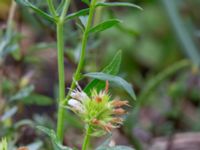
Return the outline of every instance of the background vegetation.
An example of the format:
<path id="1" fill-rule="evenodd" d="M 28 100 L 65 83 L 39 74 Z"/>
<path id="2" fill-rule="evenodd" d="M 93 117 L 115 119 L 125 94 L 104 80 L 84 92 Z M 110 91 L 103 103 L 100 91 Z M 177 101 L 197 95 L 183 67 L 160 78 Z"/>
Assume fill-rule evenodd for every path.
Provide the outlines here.
<path id="1" fill-rule="evenodd" d="M 84 68 L 84 72 L 92 72 L 101 70 L 113 57 L 118 50 L 122 50 L 122 63 L 120 69 L 120 76 L 133 84 L 137 97 L 137 101 L 131 102 L 132 106 L 123 128 L 115 131 L 113 137 L 117 144 L 131 145 L 137 149 L 157 149 L 161 150 L 178 148 L 181 149 L 192 149 L 188 143 L 192 142 L 196 144 L 196 150 L 198 150 L 200 141 L 197 140 L 200 135 L 200 113 L 200 79 L 199 74 L 200 52 L 200 0 L 128 0 L 131 2 L 139 5 L 145 10 L 139 11 L 134 9 L 124 8 L 116 8 L 109 10 L 100 10 L 96 15 L 96 23 L 104 19 L 116 16 L 124 21 L 123 23 L 98 35 L 91 37 L 89 41 L 87 56 Z M 37 125 L 42 125 L 51 128 L 55 128 L 56 116 L 55 112 L 56 108 L 56 98 L 58 94 L 56 46 L 54 42 L 56 37 L 55 32 L 55 26 L 51 23 L 43 19 L 36 14 L 26 8 L 18 7 L 11 25 L 9 25 L 8 15 L 10 11 L 11 2 L 8 0 L 0 0 L 0 43 L 0 137 L 6 137 L 11 141 L 10 146 L 15 145 L 15 146 L 28 145 L 34 150 L 39 149 L 51 149 L 48 138 L 34 127 Z M 81 32 L 74 20 L 66 24 L 64 29 L 65 39 L 65 71 L 66 87 L 70 86 L 73 73 L 80 56 Z M 65 125 L 65 144 L 74 147 L 81 147 L 82 139 L 81 131 L 83 127 L 79 120 L 75 116 L 66 114 L 68 119 Z M 87 7 L 78 0 L 72 2 L 70 9 L 71 12 Z M 127 100 L 131 99 L 127 94 L 113 87 L 112 91 Z M 40 8 L 47 9 L 45 1 L 36 0 L 32 1 Z M 80 82 L 80 86 L 84 87 L 90 81 Z M 176 140 L 184 141 L 186 136 L 189 141 L 176 143 Z M 94 141 L 94 145 L 99 145 L 100 141 Z"/>

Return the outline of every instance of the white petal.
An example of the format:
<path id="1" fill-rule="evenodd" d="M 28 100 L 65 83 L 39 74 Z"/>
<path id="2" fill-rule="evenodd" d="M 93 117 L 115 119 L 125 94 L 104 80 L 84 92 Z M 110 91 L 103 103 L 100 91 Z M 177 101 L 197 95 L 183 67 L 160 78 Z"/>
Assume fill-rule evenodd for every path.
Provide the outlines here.
<path id="1" fill-rule="evenodd" d="M 68 102 L 69 105 L 73 107 L 77 107 L 75 106 L 80 105 L 82 104 L 78 101 L 74 99 L 70 99 Z"/>
<path id="2" fill-rule="evenodd" d="M 79 101 L 74 99 L 70 99 L 68 102 L 68 106 L 69 105 L 74 109 L 81 112 L 81 113 L 85 111 L 84 110 L 83 106 Z"/>
<path id="3" fill-rule="evenodd" d="M 76 99 L 80 101 L 84 101 L 84 100 L 88 99 L 88 97 L 86 93 L 82 91 L 75 90 L 73 91 L 72 92 L 70 96 L 74 99 Z"/>
<path id="4" fill-rule="evenodd" d="M 87 94 L 86 93 L 82 91 L 80 94 L 81 94 L 82 100 L 85 100 L 89 98 Z"/>

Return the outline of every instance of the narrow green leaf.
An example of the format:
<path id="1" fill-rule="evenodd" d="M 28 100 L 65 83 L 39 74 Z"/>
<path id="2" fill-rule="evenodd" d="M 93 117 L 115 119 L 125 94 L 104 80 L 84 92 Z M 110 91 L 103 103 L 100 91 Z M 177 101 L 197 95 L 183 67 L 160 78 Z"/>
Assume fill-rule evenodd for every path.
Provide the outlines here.
<path id="1" fill-rule="evenodd" d="M 5 121 L 5 120 L 10 118 L 17 112 L 18 108 L 16 106 L 12 108 L 7 111 L 1 116 L 0 117 L 0 121 Z"/>
<path id="2" fill-rule="evenodd" d="M 112 136 L 108 137 L 108 139 L 107 139 L 96 148 L 95 150 L 102 150 L 108 147 L 110 143 L 112 138 L 110 137 Z"/>
<path id="3" fill-rule="evenodd" d="M 33 143 L 32 143 L 27 146 L 28 150 L 40 150 L 42 145 L 44 144 L 40 141 L 38 141 Z"/>
<path id="4" fill-rule="evenodd" d="M 83 9 L 77 12 L 70 14 L 65 17 L 65 21 L 68 20 L 73 19 L 77 17 L 88 15 L 89 11 L 89 8 L 85 8 L 87 9 Z"/>
<path id="5" fill-rule="evenodd" d="M 101 72 L 95 72 L 93 73 L 89 73 L 84 75 L 84 76 L 93 78 L 105 81 L 107 80 L 111 82 L 113 82 L 120 87 L 121 87 L 135 100 L 136 100 L 136 96 L 134 91 L 131 85 L 132 84 L 130 84 L 126 81 L 120 77 L 116 76 L 115 76 Z"/>
<path id="6" fill-rule="evenodd" d="M 103 31 L 112 27 L 115 25 L 119 24 L 121 21 L 117 19 L 112 19 L 108 20 L 99 24 L 98 25 L 94 27 L 89 30 L 89 33 L 97 33 Z"/>
<path id="7" fill-rule="evenodd" d="M 36 5 L 31 4 L 28 0 L 16 0 L 16 2 L 23 6 L 29 7 L 30 8 L 36 13 L 46 19 L 52 22 L 54 22 L 55 21 L 53 17 L 43 11 L 35 6 Z"/>
<path id="8" fill-rule="evenodd" d="M 108 74 L 115 75 L 119 72 L 121 61 L 121 57 L 122 53 L 121 50 L 119 50 L 114 57 L 110 63 L 111 64 L 109 64 L 101 71 Z M 105 82 L 103 82 L 97 79 L 92 80 L 85 88 L 84 91 L 85 92 L 90 95 L 90 93 L 91 89 L 95 88 L 99 91 L 100 90 L 104 87 L 105 87 Z"/>
<path id="9" fill-rule="evenodd" d="M 119 6 L 125 7 L 129 7 L 136 8 L 142 10 L 144 10 L 139 6 L 131 3 L 125 2 L 98 2 L 96 5 L 96 7 L 102 6 L 105 7 L 121 7 Z"/>
<path id="10" fill-rule="evenodd" d="M 54 149 L 57 150 L 72 150 L 70 147 L 64 146 L 61 144 L 60 143 L 57 138 L 55 131 L 51 129 L 47 128 L 43 126 L 37 126 L 37 130 L 38 129 L 42 131 L 50 137 L 54 146 Z"/>
<path id="11" fill-rule="evenodd" d="M 53 100 L 49 97 L 43 95 L 37 94 L 31 94 L 31 95 L 23 99 L 23 103 L 28 105 L 32 105 L 35 104 L 33 105 L 44 106 L 48 106 L 52 104 Z"/>
<path id="12" fill-rule="evenodd" d="M 90 3 L 90 1 L 88 0 L 82 0 L 82 2 L 86 3 L 88 6 Z"/>
<path id="13" fill-rule="evenodd" d="M 111 147 L 110 148 L 109 144 L 111 140 L 111 137 L 109 138 L 99 146 L 95 149 L 98 150 L 135 150 L 133 148 L 125 146 L 119 145 Z"/>
<path id="14" fill-rule="evenodd" d="M 56 140 L 56 136 L 55 131 L 46 127 L 42 126 L 37 126 L 36 128 L 43 132 L 50 137 L 52 141 L 55 141 Z"/>
<path id="15" fill-rule="evenodd" d="M 31 94 L 34 89 L 34 87 L 35 86 L 32 85 L 28 86 L 24 88 L 19 91 L 9 99 L 12 101 L 23 100 L 21 99 L 25 98 Z"/>
<path id="16" fill-rule="evenodd" d="M 110 64 L 103 69 L 103 72 L 110 74 L 115 75 L 119 72 L 121 62 L 122 52 L 123 51 L 119 50 L 114 57 Z"/>
<path id="17" fill-rule="evenodd" d="M 133 148 L 125 146 L 115 146 L 113 147 L 103 147 L 96 150 L 135 150 Z"/>
<path id="18" fill-rule="evenodd" d="M 112 147 L 109 147 L 105 149 L 101 149 L 104 150 L 135 150 L 133 148 L 126 146 L 116 146 Z"/>

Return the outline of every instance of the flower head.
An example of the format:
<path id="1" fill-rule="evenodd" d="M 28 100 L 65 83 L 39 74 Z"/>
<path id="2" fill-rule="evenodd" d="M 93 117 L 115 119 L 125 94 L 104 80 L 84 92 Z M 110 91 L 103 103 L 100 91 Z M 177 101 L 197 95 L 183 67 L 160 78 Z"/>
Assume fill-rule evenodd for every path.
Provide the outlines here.
<path id="1" fill-rule="evenodd" d="M 122 101 L 118 99 L 114 100 L 111 99 L 111 95 L 108 93 L 109 85 L 107 80 L 105 89 L 99 92 L 95 89 L 94 88 L 91 92 L 91 96 L 89 96 L 79 87 L 71 93 L 71 98 L 68 102 L 68 105 L 70 109 L 80 116 L 83 121 L 88 125 L 92 126 L 93 131 L 94 135 L 96 135 L 103 134 L 107 132 L 111 132 L 112 129 L 117 128 L 122 124 L 123 120 L 121 117 L 124 114 L 126 114 L 126 111 L 121 107 L 125 106 L 129 106 L 127 101 Z"/>

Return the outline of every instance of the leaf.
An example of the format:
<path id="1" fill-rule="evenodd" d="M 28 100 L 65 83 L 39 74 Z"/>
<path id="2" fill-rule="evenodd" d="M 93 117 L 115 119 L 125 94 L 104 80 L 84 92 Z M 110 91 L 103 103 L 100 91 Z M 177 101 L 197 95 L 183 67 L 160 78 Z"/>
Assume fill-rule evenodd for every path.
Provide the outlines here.
<path id="1" fill-rule="evenodd" d="M 110 136 L 106 141 L 101 144 L 96 150 L 135 150 L 133 148 L 125 146 L 122 146 L 122 145 L 110 147 L 109 145 L 112 138 Z"/>
<path id="2" fill-rule="evenodd" d="M 41 126 L 37 126 L 36 128 L 40 130 L 46 134 L 53 140 L 57 139 L 56 138 L 56 135 L 54 131 L 54 130 Z"/>
<path id="3" fill-rule="evenodd" d="M 35 142 L 31 144 L 30 144 L 27 146 L 28 150 L 40 150 L 41 146 L 43 145 L 41 141 L 37 141 L 39 142 Z"/>
<path id="4" fill-rule="evenodd" d="M 56 48 L 56 43 L 50 43 L 40 42 L 42 43 L 35 44 L 29 47 L 28 50 L 29 54 L 32 53 L 43 50 L 46 50 L 50 48 Z"/>
<path id="5" fill-rule="evenodd" d="M 12 108 L 7 111 L 0 117 L 0 121 L 5 121 L 5 120 L 10 118 L 17 112 L 18 108 L 16 107 L 14 107 Z"/>
<path id="6" fill-rule="evenodd" d="M 88 18 L 88 15 L 84 16 L 81 16 L 79 17 L 80 21 L 84 28 L 85 27 L 86 27 L 87 22 Z"/>
<path id="7" fill-rule="evenodd" d="M 31 95 L 23 99 L 23 102 L 26 104 L 33 105 L 31 104 L 42 106 L 47 106 L 51 105 L 53 101 L 52 100 L 51 98 L 43 95 L 37 94 L 31 94 Z"/>
<path id="8" fill-rule="evenodd" d="M 133 148 L 126 146 L 115 146 L 113 147 L 103 147 L 96 150 L 135 150 Z"/>
<path id="9" fill-rule="evenodd" d="M 107 138 L 101 145 L 96 148 L 96 150 L 102 150 L 108 147 L 110 142 L 112 138 L 111 136 Z"/>
<path id="10" fill-rule="evenodd" d="M 28 0 L 16 0 L 16 2 L 23 6 L 31 8 L 34 12 L 46 19 L 52 22 L 54 22 L 55 21 L 53 17 L 43 11 L 35 6 L 36 5 L 31 4 Z"/>
<path id="11" fill-rule="evenodd" d="M 114 146 L 116 147 L 103 147 L 96 150 L 134 150 L 132 148 L 126 147 L 122 146 L 124 147 L 120 146 L 121 147 L 118 146 Z"/>
<path id="12" fill-rule="evenodd" d="M 125 7 L 129 7 L 136 8 L 142 10 L 144 10 L 139 6 L 131 3 L 125 2 L 98 2 L 96 5 L 96 7 L 102 6 L 105 7 L 119 7 L 120 6 Z"/>
<path id="13" fill-rule="evenodd" d="M 123 51 L 119 50 L 114 57 L 110 63 L 111 64 L 109 64 L 101 71 L 108 74 L 115 75 L 119 72 L 120 65 L 121 63 L 121 58 L 122 52 Z M 92 80 L 85 88 L 84 91 L 85 92 L 88 94 L 89 94 L 91 89 L 96 88 L 97 90 L 101 90 L 104 86 L 105 88 L 105 82 L 103 82 L 97 79 Z"/>
<path id="14" fill-rule="evenodd" d="M 123 79 L 121 77 L 115 76 L 101 72 L 96 72 L 92 73 L 88 73 L 83 76 L 94 78 L 101 80 L 107 81 L 105 80 L 107 80 L 111 82 L 113 82 L 120 87 L 122 87 L 135 101 L 136 99 L 135 93 L 134 91 L 131 85 L 131 84 L 128 83 Z"/>
<path id="15" fill-rule="evenodd" d="M 87 32 L 92 33 L 97 33 L 103 31 L 112 27 L 120 23 L 121 21 L 117 19 L 111 19 L 106 21 L 105 21 L 92 28 Z"/>
<path id="16" fill-rule="evenodd" d="M 85 8 L 87 9 L 83 9 L 77 12 L 70 14 L 65 17 L 65 21 L 68 20 L 73 19 L 77 17 L 84 16 L 88 15 L 89 11 L 89 8 Z"/>
<path id="17" fill-rule="evenodd" d="M 31 86 L 28 86 L 22 89 L 9 99 L 11 100 L 9 101 L 13 101 L 20 100 L 30 95 L 33 90 L 34 90 L 34 86 L 33 85 L 29 85 Z"/>
<path id="18" fill-rule="evenodd" d="M 70 113 L 71 112 L 65 111 L 65 119 L 66 123 L 74 127 L 79 129 L 83 129 L 85 127 L 81 124 L 83 123 L 79 121 L 81 120 L 77 117 L 78 116 Z"/>
<path id="19" fill-rule="evenodd" d="M 103 72 L 114 75 L 118 73 L 120 68 L 121 60 L 122 52 L 123 51 L 119 50 L 114 57 L 110 64 L 103 69 Z"/>
<path id="20" fill-rule="evenodd" d="M 61 144 L 60 143 L 58 139 L 54 130 L 41 126 L 37 126 L 37 128 L 47 134 L 51 139 L 54 146 L 55 150 L 72 150 L 70 147 L 64 146 Z"/>
<path id="21" fill-rule="evenodd" d="M 90 1 L 88 0 L 82 0 L 82 2 L 86 3 L 88 6 L 90 3 Z"/>
<path id="22" fill-rule="evenodd" d="M 19 50 L 19 43 L 18 45 L 20 38 L 20 34 L 17 33 L 12 30 L 10 34 L 5 34 L 1 36 L 3 37 L 0 37 L 0 59 L 4 57 L 8 54 L 13 52 Z"/>

